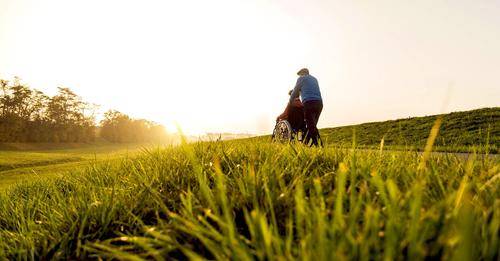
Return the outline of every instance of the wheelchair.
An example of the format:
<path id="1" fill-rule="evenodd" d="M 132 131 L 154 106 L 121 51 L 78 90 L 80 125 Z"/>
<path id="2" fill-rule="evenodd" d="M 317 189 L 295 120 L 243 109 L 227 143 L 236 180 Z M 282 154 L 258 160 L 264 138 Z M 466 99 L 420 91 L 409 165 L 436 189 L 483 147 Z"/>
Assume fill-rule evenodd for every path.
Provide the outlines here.
<path id="1" fill-rule="evenodd" d="M 272 136 L 272 140 L 275 141 L 285 143 L 283 142 L 299 141 L 303 141 L 305 137 L 306 130 L 305 125 L 298 128 L 293 128 L 291 124 L 288 120 L 279 120 L 276 124 L 274 128 Z"/>
<path id="2" fill-rule="evenodd" d="M 289 111 L 287 119 L 282 119 L 277 121 L 273 131 L 272 137 L 272 141 L 280 142 L 282 143 L 295 141 L 298 142 L 305 142 L 305 138 L 307 133 L 307 129 L 303 108 L 291 107 Z M 323 142 L 320 137 L 318 132 L 318 142 L 321 147 L 323 147 Z"/>
<path id="3" fill-rule="evenodd" d="M 272 141 L 283 143 L 291 142 L 295 141 L 300 142 L 305 142 L 305 139 L 307 132 L 306 124 L 300 125 L 294 128 L 292 124 L 287 120 L 279 120 L 276 124 L 273 131 L 272 137 Z M 324 143 L 319 133 L 318 134 L 318 144 L 320 147 L 324 147 Z"/>

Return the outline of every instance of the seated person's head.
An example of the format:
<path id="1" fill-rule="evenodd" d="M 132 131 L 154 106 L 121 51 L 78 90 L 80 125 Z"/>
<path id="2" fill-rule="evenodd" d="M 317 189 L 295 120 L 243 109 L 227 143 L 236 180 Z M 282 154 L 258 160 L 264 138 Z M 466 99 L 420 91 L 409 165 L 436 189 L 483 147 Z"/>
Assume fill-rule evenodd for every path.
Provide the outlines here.
<path id="1" fill-rule="evenodd" d="M 302 76 L 310 75 L 309 74 L 309 70 L 307 68 L 303 68 L 297 72 L 297 75 Z"/>

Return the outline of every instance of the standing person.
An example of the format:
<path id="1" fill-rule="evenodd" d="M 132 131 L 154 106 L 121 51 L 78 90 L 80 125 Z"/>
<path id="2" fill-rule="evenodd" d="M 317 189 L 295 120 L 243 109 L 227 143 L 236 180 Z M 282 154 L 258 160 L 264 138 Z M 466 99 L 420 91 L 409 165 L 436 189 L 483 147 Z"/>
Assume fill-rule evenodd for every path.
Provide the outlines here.
<path id="1" fill-rule="evenodd" d="M 305 140 L 305 143 L 308 144 L 312 141 L 312 145 L 318 146 L 318 142 L 319 132 L 316 126 L 323 108 L 322 98 L 317 79 L 309 74 L 309 70 L 306 68 L 304 68 L 297 72 L 297 74 L 299 77 L 290 97 L 289 103 L 292 104 L 296 98 L 300 95 L 302 102 L 304 106 L 304 115 L 306 122 L 307 128 L 307 132 Z"/>

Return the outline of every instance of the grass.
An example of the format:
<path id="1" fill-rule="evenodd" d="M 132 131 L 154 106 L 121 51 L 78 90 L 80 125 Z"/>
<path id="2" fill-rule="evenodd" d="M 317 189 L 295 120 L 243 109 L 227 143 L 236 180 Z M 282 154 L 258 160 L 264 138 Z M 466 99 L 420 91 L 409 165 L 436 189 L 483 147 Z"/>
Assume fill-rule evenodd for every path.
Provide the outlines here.
<path id="1" fill-rule="evenodd" d="M 67 175 L 54 178 L 25 181 L 0 193 L 0 259 L 60 259 L 111 258 L 132 260 L 149 259 L 161 260 L 168 259 L 239 259 L 243 260 L 306 259 L 328 260 L 337 259 L 413 259 L 417 260 L 426 258 L 499 260 L 500 243 L 500 166 L 498 157 L 471 155 L 467 158 L 449 154 L 423 154 L 402 151 L 364 150 L 348 147 L 309 148 L 296 144 L 283 145 L 256 140 L 243 140 L 224 142 L 209 142 L 147 150 L 136 156 L 95 163 L 83 168 L 76 168 Z"/>
<path id="2" fill-rule="evenodd" d="M 321 134 L 327 144 L 337 144 L 348 145 L 352 144 L 354 139 L 356 144 L 365 148 L 378 148 L 382 139 L 388 148 L 401 150 L 424 150 L 431 128 L 438 118 L 442 118 L 442 123 L 439 134 L 435 142 L 434 151 L 461 152 L 469 152 L 473 149 L 482 153 L 499 153 L 500 149 L 500 107 L 494 108 L 486 108 L 461 112 L 455 112 L 447 114 L 377 122 L 366 123 L 357 125 L 322 129 Z"/>
<path id="3" fill-rule="evenodd" d="M 43 165 L 49 165 L 54 164 L 75 161 L 79 161 L 83 159 L 77 156 L 73 156 L 62 153 L 51 153 L 29 152 L 16 152 L 0 151 L 0 171 L 12 170 L 18 168 Z"/>
<path id="4" fill-rule="evenodd" d="M 38 144 L 34 143 L 28 144 L 18 143 L 0 144 L 4 150 L 0 151 L 0 189 L 3 189 L 19 181 L 27 178 L 31 179 L 39 177 L 58 176 L 67 173 L 68 171 L 86 166 L 90 162 L 95 162 L 120 158 L 127 155 L 130 156 L 136 154 L 141 148 L 153 146 L 150 144 L 113 144 L 105 143 L 83 144 Z"/>

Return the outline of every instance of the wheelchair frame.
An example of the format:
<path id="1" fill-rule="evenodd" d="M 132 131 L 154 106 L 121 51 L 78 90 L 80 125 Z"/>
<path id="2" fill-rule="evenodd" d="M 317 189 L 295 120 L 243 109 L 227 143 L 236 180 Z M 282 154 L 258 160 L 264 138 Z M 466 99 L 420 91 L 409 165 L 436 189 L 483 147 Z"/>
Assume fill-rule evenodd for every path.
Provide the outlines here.
<path id="1" fill-rule="evenodd" d="M 291 125 L 287 120 L 281 120 L 276 123 L 276 124 L 273 130 L 272 139 L 272 141 L 282 142 L 282 143 L 294 141 L 295 140 L 299 142 L 304 142 L 305 137 L 306 135 L 307 129 L 302 129 L 294 130 Z M 323 148 L 324 144 L 318 132 L 318 141 L 320 146 Z"/>

